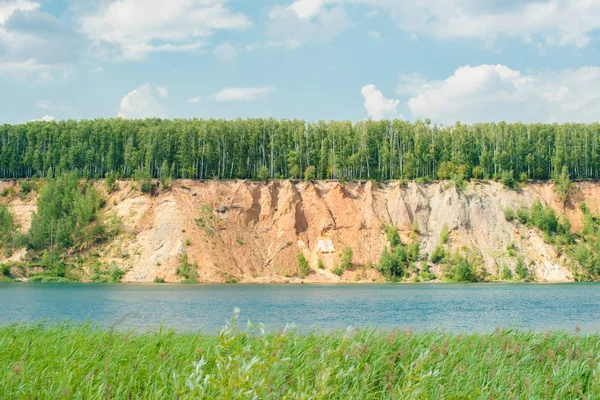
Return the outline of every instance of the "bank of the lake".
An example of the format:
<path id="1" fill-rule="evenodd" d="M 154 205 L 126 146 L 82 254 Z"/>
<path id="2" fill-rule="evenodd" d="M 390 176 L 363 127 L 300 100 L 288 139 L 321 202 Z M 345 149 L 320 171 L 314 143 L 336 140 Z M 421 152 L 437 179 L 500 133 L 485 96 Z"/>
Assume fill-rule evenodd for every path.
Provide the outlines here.
<path id="1" fill-rule="evenodd" d="M 549 182 L 527 182 L 515 190 L 495 181 L 450 182 L 446 181 L 423 182 L 319 181 L 277 180 L 266 182 L 247 181 L 179 180 L 163 184 L 153 180 L 83 181 L 72 174 L 54 179 L 0 183 L 0 279 L 26 279 L 30 281 L 65 280 L 88 282 L 198 282 L 215 283 L 352 282 L 425 281 L 440 279 L 458 282 L 519 281 L 562 282 L 599 280 L 600 257 L 596 232 L 600 231 L 600 185 L 596 182 L 574 182 L 567 197 Z"/>
<path id="2" fill-rule="evenodd" d="M 600 394 L 600 338 L 599 334 L 583 335 L 560 332 L 544 333 L 504 330 L 487 333 L 458 334 L 439 331 L 424 332 L 359 330 L 301 333 L 282 331 L 263 334 L 259 329 L 241 332 L 226 328 L 219 334 L 184 333 L 163 329 L 150 332 L 112 331 L 87 325 L 63 325 L 47 327 L 39 325 L 0 326 L 0 392 L 7 398 L 153 398 L 158 399 L 273 398 L 307 399 L 354 398 L 597 398 Z"/>

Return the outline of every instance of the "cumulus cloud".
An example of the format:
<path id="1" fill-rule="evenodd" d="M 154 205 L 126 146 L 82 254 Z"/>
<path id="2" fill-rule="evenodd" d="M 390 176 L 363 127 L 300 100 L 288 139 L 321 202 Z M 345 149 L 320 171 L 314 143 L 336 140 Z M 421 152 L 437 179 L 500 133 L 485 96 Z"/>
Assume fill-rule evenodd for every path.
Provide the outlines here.
<path id="1" fill-rule="evenodd" d="M 404 2 L 390 8 L 404 29 L 415 33 L 443 38 L 452 37 L 493 39 L 498 36 L 519 37 L 529 41 L 539 35 L 547 45 L 574 45 L 581 48 L 590 42 L 590 32 L 600 28 L 600 3 L 596 1 L 580 0 L 561 0 L 513 1 L 501 2 L 490 0 L 486 1 L 472 0 L 426 0 L 423 7 L 414 7 Z"/>
<path id="2" fill-rule="evenodd" d="M 201 99 L 200 97 L 193 97 L 189 99 L 185 102 L 188 103 L 198 103 L 202 100 Z"/>
<path id="3" fill-rule="evenodd" d="M 122 118 L 131 119 L 140 119 L 157 117 L 162 118 L 166 118 L 166 113 L 163 106 L 153 95 L 153 87 L 149 84 L 145 84 L 129 92 L 121 101 L 118 116 Z"/>
<path id="4" fill-rule="evenodd" d="M 16 11 L 32 11 L 36 10 L 41 6 L 38 2 L 26 0 L 6 0 L 0 3 L 0 24 L 4 24 L 11 15 Z"/>
<path id="5" fill-rule="evenodd" d="M 325 2 L 326 1 L 320 0 L 297 0 L 288 7 L 288 9 L 294 12 L 300 18 L 311 18 L 318 14 L 321 10 Z"/>
<path id="6" fill-rule="evenodd" d="M 400 116 L 398 112 L 399 100 L 389 99 L 385 98 L 382 92 L 375 87 L 375 85 L 366 85 L 362 87 L 361 92 L 365 100 L 364 106 L 370 118 L 374 120 L 391 119 L 397 118 Z"/>
<path id="7" fill-rule="evenodd" d="M 412 115 L 419 118 L 430 118 L 435 121 L 450 124 L 456 121 L 466 122 L 497 121 L 501 120 L 531 122 L 541 121 L 548 122 L 566 122 L 571 121 L 588 122 L 597 121 L 600 114 L 600 67 L 586 67 L 561 71 L 526 74 L 502 65 L 481 65 L 473 67 L 467 65 L 459 68 L 449 77 L 440 81 L 421 81 L 419 86 L 402 86 L 411 96 L 407 103 Z"/>
<path id="8" fill-rule="evenodd" d="M 275 90 L 275 87 L 271 85 L 267 86 L 253 87 L 229 87 L 225 88 L 219 92 L 214 95 L 214 99 L 219 102 L 242 101 L 253 101 L 264 97 Z"/>
<path id="9" fill-rule="evenodd" d="M 207 39 L 217 30 L 238 30 L 247 28 L 252 24 L 244 14 L 232 12 L 226 5 L 227 0 L 205 0 L 201 1 L 181 0 L 118 0 L 101 2 L 94 8 L 81 13 L 79 18 L 82 31 L 101 48 L 109 53 L 113 52 L 127 59 L 138 59 L 155 52 L 196 52 L 205 46 Z"/>
<path id="10" fill-rule="evenodd" d="M 54 117 L 46 114 L 42 117 L 41 117 L 40 121 L 49 122 L 54 121 L 55 119 Z"/>
<path id="11" fill-rule="evenodd" d="M 54 75 L 60 74 L 68 75 L 69 66 L 77 61 L 82 47 L 82 42 L 80 36 L 64 23 L 48 13 L 39 11 L 40 5 L 39 1 L 19 0 L 2 0 L 0 4 L 0 74 L 7 73 L 19 78 L 37 77 L 40 82 L 52 81 Z"/>
<path id="12" fill-rule="evenodd" d="M 587 0 L 509 0 L 505 1 L 493 0 L 422 0 L 418 2 L 407 0 L 295 0 L 286 9 L 294 12 L 298 18 L 306 19 L 317 18 L 332 7 L 353 5 L 370 6 L 372 11 L 383 10 L 398 22 L 402 29 L 413 34 L 443 38 L 480 38 L 488 41 L 500 36 L 520 37 L 529 42 L 533 42 L 538 36 L 545 45 L 573 45 L 579 47 L 587 46 L 591 39 L 592 32 L 600 28 L 600 2 Z"/>
<path id="13" fill-rule="evenodd" d="M 42 117 L 38 119 L 31 120 L 30 122 L 51 122 L 55 120 L 55 118 L 54 117 L 47 114 Z"/>

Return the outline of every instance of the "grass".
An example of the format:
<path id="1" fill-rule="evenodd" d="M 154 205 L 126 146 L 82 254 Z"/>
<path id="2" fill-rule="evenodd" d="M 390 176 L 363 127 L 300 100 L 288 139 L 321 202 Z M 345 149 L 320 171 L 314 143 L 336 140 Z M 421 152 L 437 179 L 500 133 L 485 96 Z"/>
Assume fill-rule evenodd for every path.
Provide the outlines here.
<path id="1" fill-rule="evenodd" d="M 425 332 L 360 330 L 302 333 L 287 330 L 265 333 L 257 325 L 241 331 L 232 322 L 218 334 L 184 333 L 162 329 L 150 332 L 116 331 L 87 325 L 9 325 L 0 327 L 0 391 L 4 398 L 150 398 L 154 399 L 193 398 L 329 399 L 430 398 L 598 398 L 600 394 L 600 335 L 574 335 L 563 332 L 541 333 L 501 330 L 486 334 L 457 334 L 438 331 Z"/>
<path id="2" fill-rule="evenodd" d="M 28 282 L 33 283 L 59 283 L 74 282 L 64 277 L 52 276 L 54 275 L 37 274 L 39 275 L 33 275 L 28 278 Z"/>

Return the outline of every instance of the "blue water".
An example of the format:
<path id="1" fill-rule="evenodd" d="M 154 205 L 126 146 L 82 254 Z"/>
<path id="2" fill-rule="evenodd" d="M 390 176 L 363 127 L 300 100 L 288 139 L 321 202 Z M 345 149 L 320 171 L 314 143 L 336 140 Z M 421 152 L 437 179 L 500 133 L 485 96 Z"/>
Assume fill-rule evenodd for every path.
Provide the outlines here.
<path id="1" fill-rule="evenodd" d="M 489 331 L 499 327 L 543 330 L 562 329 L 572 331 L 578 326 L 582 332 L 600 332 L 600 284 L 412 284 L 378 285 L 176 285 L 163 284 L 145 285 L 121 284 L 15 284 L 0 284 L 0 323 L 42 321 L 93 321 L 104 325 L 145 329 L 162 325 L 180 330 L 200 330 L 214 332 L 232 317 L 234 308 L 240 308 L 239 322 L 253 321 L 263 323 L 269 329 L 276 329 L 292 323 L 302 330 L 321 328 L 330 329 L 368 326 L 385 329 L 396 328 L 420 330 L 437 328 L 455 331 Z"/>

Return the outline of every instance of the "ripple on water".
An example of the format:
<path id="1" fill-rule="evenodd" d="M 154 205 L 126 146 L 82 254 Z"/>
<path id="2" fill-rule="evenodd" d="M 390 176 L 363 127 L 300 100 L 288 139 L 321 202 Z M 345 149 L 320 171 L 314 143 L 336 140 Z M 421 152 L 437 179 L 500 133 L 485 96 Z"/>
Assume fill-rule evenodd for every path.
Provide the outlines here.
<path id="1" fill-rule="evenodd" d="M 181 330 L 216 331 L 231 319 L 234 307 L 240 308 L 239 322 L 261 322 L 271 329 L 281 328 L 287 324 L 295 324 L 300 330 L 321 329 L 343 329 L 348 327 L 405 328 L 420 330 L 437 328 L 455 331 L 490 331 L 498 327 L 544 330 L 562 328 L 572 331 L 578 325 L 583 332 L 600 331 L 600 284 L 590 283 L 566 284 L 466 284 L 330 285 L 216 285 L 42 284 L 0 284 L 1 323 L 36 321 L 84 321 L 89 320 L 108 325 L 124 317 L 122 325 L 141 329 L 152 328 L 163 325 Z"/>

